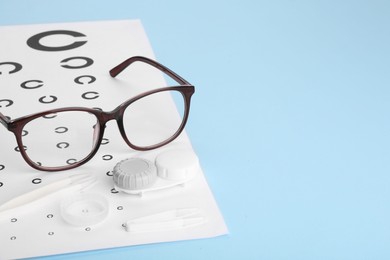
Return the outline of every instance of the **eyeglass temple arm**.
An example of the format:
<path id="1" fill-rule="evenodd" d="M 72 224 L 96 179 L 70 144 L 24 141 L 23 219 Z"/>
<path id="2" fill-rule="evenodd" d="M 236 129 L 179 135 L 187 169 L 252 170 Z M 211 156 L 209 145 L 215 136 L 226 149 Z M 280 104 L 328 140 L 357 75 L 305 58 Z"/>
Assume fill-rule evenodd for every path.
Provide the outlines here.
<path id="1" fill-rule="evenodd" d="M 8 130 L 9 125 L 8 127 L 10 120 L 8 118 L 1 113 L 0 114 L 0 123 L 3 124 Z"/>
<path id="2" fill-rule="evenodd" d="M 151 59 L 141 56 L 135 56 L 126 60 L 112 69 L 110 71 L 110 76 L 115 77 L 125 69 L 131 64 L 137 61 L 140 61 L 148 64 L 156 68 L 165 73 L 177 82 L 182 85 L 191 85 L 191 84 L 174 72 L 168 68 L 161 64 Z"/>

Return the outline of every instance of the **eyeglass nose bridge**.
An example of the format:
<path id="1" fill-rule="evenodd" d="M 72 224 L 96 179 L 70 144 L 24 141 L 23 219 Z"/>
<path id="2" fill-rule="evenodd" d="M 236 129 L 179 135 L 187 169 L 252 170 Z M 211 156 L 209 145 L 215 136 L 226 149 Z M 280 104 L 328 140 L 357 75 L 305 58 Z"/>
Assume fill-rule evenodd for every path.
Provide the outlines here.
<path id="1" fill-rule="evenodd" d="M 106 124 L 110 121 L 115 120 L 120 133 L 123 139 L 127 144 L 129 146 L 132 148 L 135 148 L 129 141 L 127 138 L 124 127 L 123 122 L 123 117 L 124 111 L 126 107 L 125 107 L 120 106 L 115 109 L 111 111 L 99 111 L 98 115 L 98 119 L 100 124 L 101 134 L 100 132 L 100 137 L 102 140 L 104 133 L 104 129 L 106 128 Z"/>
<path id="2" fill-rule="evenodd" d="M 99 110 L 99 113 L 97 115 L 99 120 L 101 124 L 102 125 L 106 125 L 106 123 L 112 120 L 117 120 L 118 116 L 119 116 L 118 113 L 117 109 L 116 109 L 112 111 L 105 111 Z"/>

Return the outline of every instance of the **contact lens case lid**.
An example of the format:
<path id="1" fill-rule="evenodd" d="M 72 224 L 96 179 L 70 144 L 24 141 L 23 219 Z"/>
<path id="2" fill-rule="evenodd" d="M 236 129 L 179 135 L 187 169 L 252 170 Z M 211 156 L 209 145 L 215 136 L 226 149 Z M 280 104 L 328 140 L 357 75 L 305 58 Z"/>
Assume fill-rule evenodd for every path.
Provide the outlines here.
<path id="1" fill-rule="evenodd" d="M 198 157 L 196 155 L 191 149 L 174 149 L 165 151 L 158 155 L 155 162 L 157 168 L 158 176 L 165 179 L 170 180 L 178 181 L 182 180 L 186 180 L 193 177 L 200 168 Z"/>
<path id="2" fill-rule="evenodd" d="M 89 226 L 98 224 L 104 221 L 108 217 L 109 211 L 109 203 L 107 199 L 103 196 L 99 194 L 87 193 L 81 193 L 76 195 L 68 197 L 61 202 L 61 206 L 60 208 L 63 219 L 69 224 L 76 226 Z"/>
<path id="3" fill-rule="evenodd" d="M 113 177 L 116 188 L 123 191 L 130 190 L 130 191 L 144 189 L 152 185 L 155 181 L 157 177 L 156 167 L 153 162 L 142 158 L 130 158 L 121 161 L 117 163 L 113 170 Z"/>

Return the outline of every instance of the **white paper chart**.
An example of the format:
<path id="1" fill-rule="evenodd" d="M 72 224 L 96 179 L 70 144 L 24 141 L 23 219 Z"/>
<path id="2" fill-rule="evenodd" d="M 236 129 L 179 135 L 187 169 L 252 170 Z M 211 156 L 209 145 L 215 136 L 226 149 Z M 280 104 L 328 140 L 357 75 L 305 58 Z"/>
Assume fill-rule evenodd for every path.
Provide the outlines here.
<path id="1" fill-rule="evenodd" d="M 0 259 L 9 259 L 49 255 L 142 244 L 212 237 L 227 234 L 227 229 L 201 170 L 194 178 L 185 185 L 146 194 L 141 197 L 127 194 L 115 189 L 112 176 L 114 167 L 119 161 L 132 157 L 139 157 L 153 161 L 157 155 L 169 149 L 178 148 L 193 149 L 185 131 L 172 143 L 164 147 L 146 152 L 135 151 L 128 147 L 122 138 L 114 121 L 110 121 L 107 125 L 101 147 L 93 159 L 81 167 L 69 171 L 51 173 L 38 171 L 30 167 L 23 159 L 17 147 L 15 136 L 5 128 L 0 125 L 0 205 L 19 196 L 70 176 L 88 174 L 96 177 L 97 182 L 88 192 L 103 196 L 108 202 L 109 213 L 105 221 L 96 225 L 73 226 L 68 224 L 61 215 L 60 203 L 67 197 L 73 194 L 61 193 L 8 214 L 0 215 Z M 146 65 L 134 64 L 116 78 L 109 77 L 109 70 L 128 58 L 134 56 L 143 56 L 155 59 L 152 50 L 141 24 L 137 19 L 126 21 L 109 21 L 0 27 L 0 112 L 11 118 L 15 118 L 50 109 L 71 106 L 94 108 L 110 111 L 126 100 L 138 94 L 151 89 L 165 87 L 166 83 L 161 72 Z M 201 225 L 166 231 L 132 233 L 127 231 L 123 224 L 134 218 L 182 209 L 196 209 L 204 221 Z M 173 100 L 169 98 L 161 101 L 168 108 L 175 108 Z"/>

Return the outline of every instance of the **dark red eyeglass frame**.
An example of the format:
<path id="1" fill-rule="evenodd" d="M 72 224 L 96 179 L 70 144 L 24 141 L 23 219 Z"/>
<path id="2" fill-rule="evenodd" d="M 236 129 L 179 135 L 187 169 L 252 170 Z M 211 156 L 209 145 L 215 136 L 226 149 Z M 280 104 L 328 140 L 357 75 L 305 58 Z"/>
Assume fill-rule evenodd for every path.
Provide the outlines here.
<path id="1" fill-rule="evenodd" d="M 111 76 L 115 77 L 130 65 L 137 61 L 146 63 L 158 69 L 166 74 L 180 84 L 179 86 L 173 86 L 147 91 L 127 100 L 113 110 L 107 112 L 92 108 L 78 107 L 67 107 L 49 110 L 14 119 L 10 119 L 6 116 L 0 113 L 0 123 L 4 125 L 8 130 L 14 133 L 20 153 L 26 162 L 32 167 L 38 170 L 52 172 L 72 169 L 81 166 L 90 160 L 97 152 L 101 144 L 103 138 L 106 123 L 111 120 L 116 120 L 120 132 L 122 137 L 128 145 L 133 149 L 141 151 L 145 151 L 157 148 L 166 145 L 178 137 L 185 127 L 188 117 L 190 108 L 191 98 L 195 91 L 195 87 L 173 71 L 161 64 L 149 58 L 141 56 L 135 56 L 126 60 L 109 71 Z M 100 129 L 98 138 L 96 143 L 89 155 L 84 159 L 68 165 L 57 167 L 45 167 L 37 164 L 29 158 L 24 148 L 22 140 L 22 131 L 25 125 L 30 121 L 36 118 L 46 115 L 66 111 L 84 111 L 95 115 L 98 120 Z M 173 136 L 166 140 L 157 144 L 145 147 L 140 147 L 131 143 L 126 136 L 123 124 L 123 115 L 126 108 L 134 102 L 146 96 L 163 91 L 177 91 L 182 94 L 185 102 L 185 111 L 183 116 L 183 120 L 179 128 Z"/>

